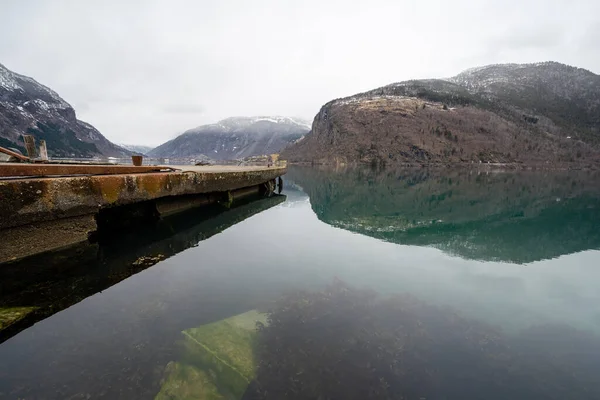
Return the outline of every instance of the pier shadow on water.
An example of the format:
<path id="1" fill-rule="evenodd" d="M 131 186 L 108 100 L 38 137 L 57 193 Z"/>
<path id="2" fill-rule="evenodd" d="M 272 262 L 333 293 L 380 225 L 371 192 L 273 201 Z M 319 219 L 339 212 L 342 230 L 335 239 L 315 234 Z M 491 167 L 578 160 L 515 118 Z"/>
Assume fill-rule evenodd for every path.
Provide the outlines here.
<path id="1" fill-rule="evenodd" d="M 117 233 L 113 232 L 98 236 L 96 243 L 83 243 L 62 250 L 43 253 L 12 262 L 0 264 L 0 343 L 39 321 L 112 286 L 123 280 L 197 244 L 254 215 L 284 202 L 286 197 L 282 195 L 275 195 L 268 198 L 252 197 L 237 201 L 230 208 L 219 205 L 213 205 L 173 215 L 129 231 Z"/>

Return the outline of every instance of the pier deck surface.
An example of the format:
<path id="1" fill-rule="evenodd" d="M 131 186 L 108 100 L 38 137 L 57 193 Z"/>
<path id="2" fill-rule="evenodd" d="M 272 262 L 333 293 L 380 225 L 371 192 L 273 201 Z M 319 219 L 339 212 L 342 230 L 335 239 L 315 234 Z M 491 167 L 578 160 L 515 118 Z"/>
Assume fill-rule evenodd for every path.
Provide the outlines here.
<path id="1" fill-rule="evenodd" d="M 179 172 L 183 171 L 216 173 L 229 172 L 252 171 L 273 168 L 265 166 L 233 166 L 227 165 L 223 166 L 217 165 L 200 166 L 190 165 L 146 165 L 142 166 L 124 165 L 96 164 L 46 164 L 0 163 L 0 180 L 5 179 L 10 179 L 34 177 L 65 177 L 77 175 L 104 175 L 127 174 L 134 174 L 154 172 Z"/>
<path id="2" fill-rule="evenodd" d="M 78 169 L 76 174 L 55 176 L 47 175 L 34 164 L 30 164 L 35 175 L 27 176 L 3 176 L 0 180 L 0 229 L 30 224 L 36 222 L 97 213 L 99 209 L 156 199 L 164 197 L 223 192 L 259 185 L 273 180 L 286 173 L 286 166 L 164 166 L 149 166 L 146 173 L 138 169 L 146 167 L 119 166 L 113 171 L 106 170 L 109 166 L 88 165 L 85 169 Z M 18 164 L 0 164 L 0 177 L 3 169 L 14 167 Z M 129 168 L 135 173 L 122 173 Z M 47 163 L 46 167 L 54 168 Z M 77 169 L 83 165 L 75 165 Z"/>

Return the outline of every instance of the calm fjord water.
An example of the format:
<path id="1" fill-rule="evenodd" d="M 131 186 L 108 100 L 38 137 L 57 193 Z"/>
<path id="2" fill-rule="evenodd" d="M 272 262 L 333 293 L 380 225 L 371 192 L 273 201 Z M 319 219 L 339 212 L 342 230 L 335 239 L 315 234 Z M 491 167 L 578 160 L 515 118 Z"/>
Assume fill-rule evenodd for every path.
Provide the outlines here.
<path id="1" fill-rule="evenodd" d="M 148 398 L 197 397 L 198 374 L 184 373 L 175 386 L 164 373 L 182 358 L 182 332 L 253 310 L 279 310 L 281 319 L 296 307 L 274 302 L 290 292 L 305 291 L 297 304 L 323 304 L 328 320 L 349 323 L 343 333 L 328 325 L 310 325 L 317 317 L 315 310 L 300 308 L 309 339 L 296 332 L 297 349 L 329 336 L 356 347 L 362 341 L 370 345 L 381 338 L 398 315 L 404 315 L 389 332 L 404 332 L 402 340 L 382 341 L 384 356 L 371 349 L 360 363 L 343 348 L 339 351 L 362 369 L 333 374 L 365 387 L 373 384 L 367 374 L 387 383 L 361 394 L 362 398 L 400 398 L 394 382 L 404 376 L 407 398 L 449 399 L 512 398 L 553 398 L 538 387 L 549 386 L 558 398 L 600 398 L 599 384 L 593 379 L 600 365 L 600 177 L 594 173 L 395 170 L 291 168 L 286 178 L 285 197 L 258 200 L 205 218 L 197 212 L 94 247 L 50 266 L 37 259 L 19 267 L 40 279 L 19 285 L 15 268 L 0 268 L 2 287 L 0 307 L 39 307 L 45 318 L 0 344 L 0 398 L 110 398 Z M 304 358 L 292 367 L 268 359 L 280 371 L 293 370 L 294 382 L 283 387 L 309 387 Z M 361 290 L 376 291 L 383 300 L 400 292 L 414 300 L 398 299 L 400 306 L 374 301 Z M 403 360 L 410 371 L 427 357 L 434 361 L 413 377 L 396 363 Z M 360 337 L 345 337 L 354 326 L 345 318 L 360 322 L 363 330 L 375 329 Z M 146 268 L 134 261 L 160 254 L 167 258 Z M 203 398 L 240 398 L 231 387 Z M 271 323 L 279 339 L 290 326 L 278 321 Z M 313 370 L 330 363 L 330 359 L 310 356 Z M 286 394 L 290 398 L 319 398 L 300 389 Z M 388 357 L 394 360 L 385 374 L 377 364 Z M 264 391 L 243 398 L 279 398 Z M 263 347 L 256 357 L 274 356 Z M 254 372 L 259 383 L 266 366 Z M 211 371 L 217 381 L 222 370 Z M 419 347 L 424 336 L 428 345 Z"/>

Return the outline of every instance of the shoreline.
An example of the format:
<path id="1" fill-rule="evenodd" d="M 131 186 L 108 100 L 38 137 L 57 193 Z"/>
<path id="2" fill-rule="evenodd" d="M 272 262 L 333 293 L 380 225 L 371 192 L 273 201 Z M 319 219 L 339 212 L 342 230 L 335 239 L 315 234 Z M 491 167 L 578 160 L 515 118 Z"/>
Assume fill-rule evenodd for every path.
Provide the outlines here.
<path id="1" fill-rule="evenodd" d="M 310 161 L 291 161 L 287 160 L 288 166 L 319 166 L 342 167 L 356 167 L 391 168 L 421 168 L 425 169 L 452 168 L 482 169 L 497 170 L 528 171 L 533 171 L 537 170 L 542 171 L 596 171 L 600 170 L 600 164 L 561 163 L 552 165 L 546 164 L 503 163 L 458 163 L 454 162 L 444 163 L 410 163 L 376 164 L 365 162 L 332 162 Z"/>

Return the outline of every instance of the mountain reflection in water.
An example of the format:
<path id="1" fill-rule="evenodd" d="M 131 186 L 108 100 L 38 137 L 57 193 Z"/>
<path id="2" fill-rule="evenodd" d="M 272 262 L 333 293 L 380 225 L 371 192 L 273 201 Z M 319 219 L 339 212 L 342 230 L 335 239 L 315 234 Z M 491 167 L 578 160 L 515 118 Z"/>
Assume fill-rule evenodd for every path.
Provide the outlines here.
<path id="1" fill-rule="evenodd" d="M 530 172 L 485 172 L 474 170 L 379 170 L 359 168 L 345 168 L 341 170 L 295 167 L 287 177 L 300 185 L 310 197 L 312 208 L 320 220 L 337 227 L 398 244 L 436 247 L 446 252 L 468 259 L 525 263 L 552 258 L 589 249 L 600 249 L 600 174 L 592 172 Z"/>

